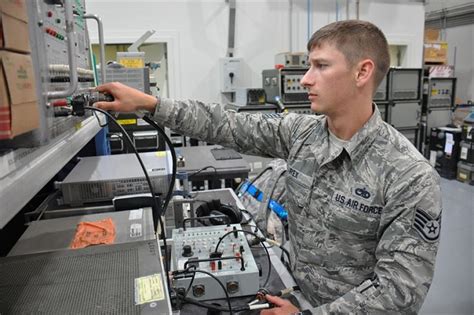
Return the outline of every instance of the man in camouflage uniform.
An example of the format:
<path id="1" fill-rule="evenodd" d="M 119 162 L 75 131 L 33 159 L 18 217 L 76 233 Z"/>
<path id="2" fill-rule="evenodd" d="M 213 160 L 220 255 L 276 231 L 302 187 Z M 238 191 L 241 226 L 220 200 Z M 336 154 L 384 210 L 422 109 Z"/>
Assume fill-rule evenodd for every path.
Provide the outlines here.
<path id="1" fill-rule="evenodd" d="M 282 158 L 288 162 L 287 191 L 287 208 L 289 212 L 289 232 L 292 248 L 294 276 L 304 295 L 313 305 L 312 309 L 300 310 L 288 301 L 270 295 L 268 300 L 277 306 L 260 314 L 386 314 L 415 314 L 420 308 L 431 284 L 439 240 L 441 207 L 439 177 L 430 165 L 405 137 L 383 121 L 371 97 L 387 72 L 389 65 L 388 45 L 383 33 L 371 23 L 360 21 L 343 21 L 328 25 L 314 33 L 308 44 L 310 68 L 301 82 L 308 90 L 312 111 L 324 114 L 320 116 L 292 114 L 268 115 L 239 113 L 223 110 L 220 105 L 191 101 L 158 100 L 116 83 L 100 86 L 98 90 L 113 94 L 115 101 L 110 103 L 98 103 L 97 107 L 119 111 L 150 110 L 157 122 L 185 135 L 234 148 L 242 152 Z"/>

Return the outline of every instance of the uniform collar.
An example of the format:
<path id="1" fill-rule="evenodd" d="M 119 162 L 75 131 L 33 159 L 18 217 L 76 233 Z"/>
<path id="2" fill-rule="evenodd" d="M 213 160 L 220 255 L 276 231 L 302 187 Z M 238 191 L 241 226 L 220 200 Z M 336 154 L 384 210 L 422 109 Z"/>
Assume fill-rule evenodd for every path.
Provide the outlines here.
<path id="1" fill-rule="evenodd" d="M 352 161 L 356 161 L 366 152 L 368 148 L 373 142 L 378 134 L 379 129 L 383 122 L 382 118 L 377 105 L 373 103 L 374 110 L 372 116 L 356 134 L 351 138 L 350 143 L 350 150 L 349 155 Z"/>
<path id="2" fill-rule="evenodd" d="M 362 128 L 357 131 L 355 135 L 351 138 L 347 144 L 344 149 L 348 154 L 352 162 L 359 159 L 374 140 L 378 133 L 379 128 L 383 122 L 382 118 L 377 105 L 373 102 L 373 113 L 370 119 L 364 124 Z M 327 143 L 328 139 L 328 134 L 326 117 L 323 117 L 321 126 L 324 126 L 325 131 L 323 134 L 322 140 Z"/>

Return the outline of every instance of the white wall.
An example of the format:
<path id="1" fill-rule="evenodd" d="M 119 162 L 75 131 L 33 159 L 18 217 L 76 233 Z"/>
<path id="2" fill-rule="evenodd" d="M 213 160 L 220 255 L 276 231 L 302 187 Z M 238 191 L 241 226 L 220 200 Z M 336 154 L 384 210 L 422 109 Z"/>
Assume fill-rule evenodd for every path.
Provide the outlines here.
<path id="1" fill-rule="evenodd" d="M 448 45 L 448 65 L 455 65 L 455 75 L 457 78 L 457 84 L 456 95 L 463 103 L 469 100 L 474 100 L 474 60 L 473 56 L 474 46 L 474 24 L 445 28 L 444 38 Z M 433 11 L 451 8 L 468 4 L 473 2 L 473 0 L 452 0 L 448 1 L 442 0 L 427 0 L 425 8 L 427 13 Z"/>
<path id="2" fill-rule="evenodd" d="M 402 65 L 404 67 L 422 67 L 424 24 L 424 7 L 422 3 L 410 1 L 377 0 L 365 1 L 360 1 L 359 16 L 360 19 L 370 21 L 379 27 L 384 33 L 390 45 L 407 45 L 407 50 Z M 346 18 L 346 1 L 327 0 L 313 1 L 313 13 L 312 30 L 316 30 L 329 23 Z M 300 12 L 299 24 L 299 29 L 304 36 L 298 37 L 301 41 L 299 44 L 300 49 L 305 48 L 307 39 L 306 22 L 306 5 L 307 1 L 298 1 L 300 10 L 305 12 Z M 349 10 L 349 19 L 356 19 L 355 1 L 350 1 Z M 337 19 L 336 14 L 336 4 L 338 4 L 339 13 Z"/>
<path id="3" fill-rule="evenodd" d="M 474 24 L 449 28 L 446 29 L 446 40 L 448 43 L 448 64 L 455 66 L 455 75 L 457 78 L 456 96 L 464 103 L 470 100 L 474 101 L 474 59 L 473 55 L 474 49 Z"/>
<path id="4" fill-rule="evenodd" d="M 227 49 L 228 16 L 229 8 L 225 0 L 179 0 L 171 1 L 157 0 L 153 1 L 93 0 L 86 3 L 87 12 L 100 15 L 103 20 L 106 41 L 111 43 L 132 42 L 150 28 L 157 31 L 148 42 L 167 41 L 168 49 L 170 96 L 177 98 L 195 98 L 207 101 L 221 101 L 218 58 L 225 56 Z M 290 50 L 289 13 L 291 0 L 236 0 L 236 23 L 235 56 L 244 58 L 246 77 L 246 86 L 261 87 L 261 71 L 272 67 L 275 53 Z M 360 18 L 373 22 L 385 32 L 390 43 L 409 45 L 405 67 L 420 67 L 422 60 L 422 44 L 423 38 L 424 8 L 422 3 L 407 1 L 389 1 L 379 0 L 369 1 L 361 1 Z M 293 0 L 293 21 L 292 44 L 294 51 L 305 51 L 308 37 L 307 0 Z M 311 32 L 328 23 L 336 21 L 336 8 L 334 0 L 311 0 L 312 14 Z M 345 1 L 339 0 L 339 19 L 346 19 Z M 88 22 L 92 41 L 97 41 L 95 24 Z M 355 1 L 350 0 L 350 18 L 355 18 Z"/>

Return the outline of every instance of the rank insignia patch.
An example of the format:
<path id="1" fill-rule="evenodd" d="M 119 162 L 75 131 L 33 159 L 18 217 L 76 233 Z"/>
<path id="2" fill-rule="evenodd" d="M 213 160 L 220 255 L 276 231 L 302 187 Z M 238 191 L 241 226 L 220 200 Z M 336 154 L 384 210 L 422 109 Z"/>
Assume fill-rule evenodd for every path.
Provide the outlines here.
<path id="1" fill-rule="evenodd" d="M 415 219 L 413 225 L 415 229 L 422 237 L 422 238 L 428 242 L 434 242 L 439 239 L 441 224 L 441 214 L 436 218 L 432 218 L 431 216 L 421 209 L 417 208 L 415 214 Z"/>

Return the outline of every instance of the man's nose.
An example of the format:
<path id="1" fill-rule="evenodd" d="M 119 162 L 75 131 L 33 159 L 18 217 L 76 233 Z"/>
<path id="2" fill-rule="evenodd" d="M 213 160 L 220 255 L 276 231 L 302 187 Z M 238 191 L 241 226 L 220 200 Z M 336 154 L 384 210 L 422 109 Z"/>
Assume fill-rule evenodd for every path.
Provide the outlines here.
<path id="1" fill-rule="evenodd" d="M 302 86 L 307 88 L 314 84 L 310 74 L 309 70 L 308 70 L 303 77 L 300 82 L 300 83 Z"/>

